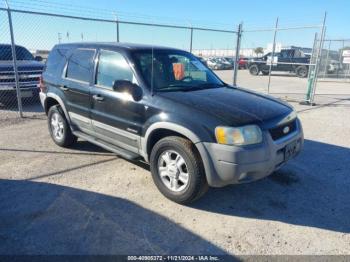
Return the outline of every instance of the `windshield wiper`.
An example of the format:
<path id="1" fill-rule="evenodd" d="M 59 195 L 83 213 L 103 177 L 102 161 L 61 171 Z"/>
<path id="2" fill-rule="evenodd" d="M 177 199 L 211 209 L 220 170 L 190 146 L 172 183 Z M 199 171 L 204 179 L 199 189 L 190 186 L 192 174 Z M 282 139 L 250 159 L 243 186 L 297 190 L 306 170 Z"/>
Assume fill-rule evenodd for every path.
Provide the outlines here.
<path id="1" fill-rule="evenodd" d="M 171 85 L 157 89 L 157 91 L 164 92 L 170 91 L 168 92 L 175 91 L 180 91 L 184 92 L 195 91 L 199 90 L 210 89 L 220 87 L 224 87 L 228 85 L 224 84 L 220 84 L 206 83 L 202 83 L 204 84 L 200 84 L 193 86 L 186 85 L 176 84 Z"/>
<path id="2" fill-rule="evenodd" d="M 188 86 L 184 85 L 175 84 L 173 85 L 166 86 L 159 88 L 157 88 L 157 91 L 163 92 L 170 91 L 181 91 L 185 88 L 188 88 Z"/>

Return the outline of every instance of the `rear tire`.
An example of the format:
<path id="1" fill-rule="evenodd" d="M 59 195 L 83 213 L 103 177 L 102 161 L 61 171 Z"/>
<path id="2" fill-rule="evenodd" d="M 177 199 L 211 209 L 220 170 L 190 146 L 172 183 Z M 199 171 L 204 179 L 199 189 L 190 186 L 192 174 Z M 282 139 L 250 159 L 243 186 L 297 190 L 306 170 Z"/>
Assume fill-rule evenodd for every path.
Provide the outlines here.
<path id="1" fill-rule="evenodd" d="M 70 146 L 76 142 L 77 141 L 77 137 L 72 134 L 70 127 L 66 118 L 60 106 L 59 105 L 55 105 L 51 107 L 50 108 L 48 112 L 48 126 L 51 137 L 56 144 L 62 147 L 66 147 Z"/>
<path id="2" fill-rule="evenodd" d="M 258 66 L 256 65 L 251 65 L 249 68 L 249 73 L 252 75 L 256 76 L 259 74 L 259 70 L 260 71 Z"/>
<path id="3" fill-rule="evenodd" d="M 198 152 L 193 143 L 185 138 L 174 136 L 170 136 L 159 140 L 153 147 L 150 158 L 150 167 L 154 183 L 162 194 L 169 199 L 180 204 L 188 204 L 198 199 L 208 191 L 208 185 L 206 179 L 203 164 Z"/>
<path id="4" fill-rule="evenodd" d="M 307 77 L 308 73 L 308 68 L 305 66 L 298 66 L 295 70 L 296 74 L 298 77 L 303 78 Z"/>

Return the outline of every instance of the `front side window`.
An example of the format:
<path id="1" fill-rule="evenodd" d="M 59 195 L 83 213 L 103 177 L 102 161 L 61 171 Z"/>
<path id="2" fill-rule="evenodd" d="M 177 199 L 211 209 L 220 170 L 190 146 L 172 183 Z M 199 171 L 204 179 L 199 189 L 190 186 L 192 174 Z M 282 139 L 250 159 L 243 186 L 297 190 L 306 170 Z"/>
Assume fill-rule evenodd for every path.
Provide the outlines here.
<path id="1" fill-rule="evenodd" d="M 100 51 L 99 61 L 97 69 L 96 82 L 97 85 L 109 88 L 113 88 L 114 81 L 119 80 L 127 80 L 133 83 L 133 74 L 129 65 L 124 57 L 120 53 L 112 51 L 102 50 Z"/>
<path id="2" fill-rule="evenodd" d="M 146 50 L 144 51 L 139 51 L 134 54 L 134 59 L 135 63 L 149 87 L 153 88 L 156 91 L 171 91 L 184 90 L 188 91 L 197 89 L 212 88 L 216 88 L 225 84 L 217 77 L 193 55 L 187 52 L 172 50 Z"/>
<path id="3" fill-rule="evenodd" d="M 93 69 L 93 60 L 95 52 L 95 50 L 89 49 L 76 49 L 69 59 L 66 73 L 66 77 L 72 79 L 84 82 L 89 82 Z"/>

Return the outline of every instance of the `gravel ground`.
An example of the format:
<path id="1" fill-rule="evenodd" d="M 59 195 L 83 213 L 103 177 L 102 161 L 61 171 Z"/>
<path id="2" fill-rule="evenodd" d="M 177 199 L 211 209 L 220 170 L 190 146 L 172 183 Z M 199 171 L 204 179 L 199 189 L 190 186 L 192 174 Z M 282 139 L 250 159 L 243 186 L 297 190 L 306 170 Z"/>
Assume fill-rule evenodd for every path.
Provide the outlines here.
<path id="1" fill-rule="evenodd" d="M 0 136 L 0 254 L 228 254 L 238 255 L 253 254 L 350 254 L 350 117 L 350 99 L 314 107 L 294 105 L 299 112 L 305 132 L 305 146 L 303 152 L 279 171 L 263 180 L 249 184 L 230 186 L 219 189 L 210 189 L 207 195 L 191 206 L 182 206 L 169 201 L 161 195 L 153 184 L 147 165 L 129 162 L 86 142 L 81 141 L 71 149 L 60 148 L 51 141 L 47 130 L 46 117 L 39 114 L 36 118 L 2 122 Z"/>

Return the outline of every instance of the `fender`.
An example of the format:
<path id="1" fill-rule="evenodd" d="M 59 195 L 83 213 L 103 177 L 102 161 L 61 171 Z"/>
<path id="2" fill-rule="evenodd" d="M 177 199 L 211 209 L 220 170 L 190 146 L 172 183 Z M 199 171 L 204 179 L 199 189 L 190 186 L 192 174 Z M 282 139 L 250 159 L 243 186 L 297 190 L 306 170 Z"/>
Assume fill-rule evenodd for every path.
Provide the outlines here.
<path id="1" fill-rule="evenodd" d="M 54 99 L 58 102 L 62 109 L 65 115 L 65 116 L 69 123 L 72 121 L 70 120 L 68 112 L 63 101 L 57 94 L 50 92 L 46 93 L 46 95 L 47 99 L 49 97 Z M 47 106 L 46 104 L 46 100 L 45 103 L 45 111 Z"/>
<path id="2" fill-rule="evenodd" d="M 177 132 L 187 137 L 188 138 L 195 144 L 201 141 L 199 137 L 193 132 L 189 129 L 181 125 L 175 123 L 169 122 L 156 122 L 149 126 L 146 132 L 144 137 L 141 137 L 141 148 L 140 152 L 143 157 L 144 157 L 146 161 L 148 161 L 147 146 L 149 138 L 152 133 L 158 129 L 166 129 Z"/>

